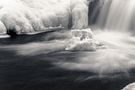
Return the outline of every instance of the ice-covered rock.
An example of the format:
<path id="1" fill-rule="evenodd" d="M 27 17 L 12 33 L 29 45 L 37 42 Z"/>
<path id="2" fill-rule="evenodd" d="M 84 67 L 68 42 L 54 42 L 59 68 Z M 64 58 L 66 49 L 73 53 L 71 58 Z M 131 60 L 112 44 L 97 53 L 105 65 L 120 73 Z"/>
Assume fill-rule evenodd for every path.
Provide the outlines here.
<path id="1" fill-rule="evenodd" d="M 24 33 L 36 31 L 47 31 L 49 27 L 56 27 L 60 26 L 60 25 L 66 29 L 70 26 L 68 25 L 72 23 L 71 27 L 74 28 L 80 28 L 78 29 L 86 28 L 88 25 L 88 0 L 0 0 L 0 32 L 7 32 L 7 30 L 12 30 L 16 32 L 17 33 Z M 73 20 L 70 20 L 71 19 Z"/>
<path id="2" fill-rule="evenodd" d="M 94 36 L 93 31 L 92 33 L 91 29 L 84 29 L 80 30 L 76 29 L 78 30 L 72 30 L 71 32 L 72 36 L 71 34 L 72 38 L 68 41 L 68 44 L 66 48 L 64 49 L 67 50 L 74 50 L 74 51 L 78 50 L 76 51 L 80 50 L 79 51 L 83 50 L 87 51 L 85 50 L 90 51 L 92 51 L 98 49 L 96 48 L 102 44 L 98 41 L 96 40 L 95 40 L 93 36 Z"/>
<path id="3" fill-rule="evenodd" d="M 81 39 L 80 40 L 88 39 L 92 39 L 94 34 L 93 33 L 91 30 L 92 29 L 84 29 L 78 30 L 80 29 L 74 29 L 76 30 L 72 30 L 71 32 L 73 36 L 73 37 L 77 37 Z"/>
<path id="4" fill-rule="evenodd" d="M 8 30 L 14 30 L 18 33 L 23 33 L 37 31 L 44 31 L 50 27 L 56 27 L 62 25 L 62 27 L 66 28 L 68 27 L 69 13 L 69 8 L 70 0 L 35 0 L 0 0 L 0 20 L 3 25 L 1 28 L 7 27 L 5 28 Z"/>
<path id="5" fill-rule="evenodd" d="M 135 83 L 132 83 L 128 85 L 124 88 L 121 90 L 135 90 Z"/>

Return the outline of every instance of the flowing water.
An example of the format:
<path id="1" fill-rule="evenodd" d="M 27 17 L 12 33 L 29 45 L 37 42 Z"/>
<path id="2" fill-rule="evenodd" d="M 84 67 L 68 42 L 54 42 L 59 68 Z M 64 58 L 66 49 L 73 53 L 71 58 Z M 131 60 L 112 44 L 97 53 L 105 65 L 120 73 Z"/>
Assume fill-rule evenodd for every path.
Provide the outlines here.
<path id="1" fill-rule="evenodd" d="M 135 11 L 135 0 L 94 0 L 97 1 L 99 6 L 93 9 L 92 15 L 98 14 L 96 18 L 97 18 L 95 24 L 91 26 L 93 32 L 91 32 L 91 29 L 73 30 L 61 30 L 51 31 L 43 33 L 39 33 L 34 35 L 21 35 L 14 38 L 5 37 L 1 35 L 0 40 L 0 54 L 1 52 L 0 59 L 0 86 L 1 90 L 46 90 L 64 90 L 62 89 L 69 90 L 76 90 L 74 89 L 81 90 L 120 90 L 126 85 L 130 83 L 135 81 L 134 75 L 135 75 L 134 71 L 135 67 L 135 38 L 134 33 L 135 35 L 134 29 L 135 29 L 134 25 L 135 17 L 134 19 Z M 76 23 L 77 21 L 74 22 L 76 27 L 82 23 L 84 23 L 87 18 L 85 17 L 78 20 L 79 24 Z M 84 26 L 88 24 L 87 21 L 84 25 Z M 87 9 L 81 9 L 81 11 L 86 10 Z M 82 13 L 79 10 L 78 13 Z M 83 13 L 82 16 L 86 16 Z M 75 15 L 79 15 L 77 14 L 74 12 Z M 95 12 L 99 11 L 99 13 Z"/>
<path id="2" fill-rule="evenodd" d="M 105 28 L 104 29 L 114 30 L 121 31 L 133 29 L 132 27 L 131 29 L 131 25 L 134 23 L 131 21 L 134 21 L 134 16 L 135 12 L 134 14 L 135 6 L 135 1 L 133 0 L 127 0 L 129 1 L 125 0 L 106 0 L 104 3 L 103 8 L 102 6 L 101 12 L 99 16 L 99 18 L 97 22 L 100 27 L 101 25 Z"/>

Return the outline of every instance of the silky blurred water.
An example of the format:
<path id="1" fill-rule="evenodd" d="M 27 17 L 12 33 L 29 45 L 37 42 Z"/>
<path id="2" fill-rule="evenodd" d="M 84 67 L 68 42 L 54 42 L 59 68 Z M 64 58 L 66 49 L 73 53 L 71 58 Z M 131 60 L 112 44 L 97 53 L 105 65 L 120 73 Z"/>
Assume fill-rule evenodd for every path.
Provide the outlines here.
<path id="1" fill-rule="evenodd" d="M 134 37 L 127 37 L 126 35 L 118 33 L 112 33 L 106 32 L 102 33 L 100 32 L 96 34 L 94 38 L 102 42 L 104 47 L 100 48 L 96 48 L 96 50 L 87 50 L 76 51 L 72 50 L 70 51 L 64 50 L 68 44 L 68 40 L 71 39 L 70 32 L 66 31 L 57 31 L 55 32 L 41 33 L 34 35 L 22 35 L 15 38 L 4 37 L 0 39 L 0 54 L 1 52 L 0 59 L 0 89 L 3 90 L 47 90 L 64 90 L 62 89 L 69 90 L 90 90 L 88 89 L 97 90 L 119 90 L 128 84 L 135 81 L 134 78 Z M 115 38 L 111 37 L 115 36 Z"/>

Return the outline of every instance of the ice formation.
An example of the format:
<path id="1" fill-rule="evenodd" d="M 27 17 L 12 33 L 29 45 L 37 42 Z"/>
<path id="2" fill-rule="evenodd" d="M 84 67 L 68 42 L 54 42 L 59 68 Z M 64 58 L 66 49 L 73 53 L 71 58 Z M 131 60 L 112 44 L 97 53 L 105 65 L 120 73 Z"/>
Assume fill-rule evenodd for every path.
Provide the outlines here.
<path id="1" fill-rule="evenodd" d="M 72 22 L 73 22 L 73 26 L 72 24 L 71 27 L 76 28 L 86 28 L 88 25 L 88 20 L 87 22 L 88 16 L 88 1 L 86 0 L 0 0 L 0 33 L 4 33 L 8 31 L 6 30 L 13 30 L 18 33 L 24 33 L 36 31 L 47 31 L 48 29 L 48 27 L 56 27 L 60 26 L 63 28 L 67 29 Z"/>
<path id="2" fill-rule="evenodd" d="M 76 30 L 72 30 L 71 32 L 72 36 L 71 34 L 72 38 L 68 41 L 67 47 L 64 49 L 66 50 L 81 51 L 79 50 L 83 51 L 81 50 L 86 51 L 91 51 L 95 50 L 100 46 L 102 46 L 101 43 L 98 43 L 100 42 L 94 39 L 94 35 L 92 31 L 90 30 L 92 29 L 84 29 L 78 30 L 80 29 Z"/>
<path id="3" fill-rule="evenodd" d="M 76 29 L 77 27 L 78 29 L 87 28 L 88 24 L 88 3 L 90 3 L 86 0 L 71 0 L 71 11 L 72 19 L 73 27 L 71 27 Z"/>
<path id="4" fill-rule="evenodd" d="M 128 85 L 121 90 L 135 90 L 135 83 L 132 83 Z"/>

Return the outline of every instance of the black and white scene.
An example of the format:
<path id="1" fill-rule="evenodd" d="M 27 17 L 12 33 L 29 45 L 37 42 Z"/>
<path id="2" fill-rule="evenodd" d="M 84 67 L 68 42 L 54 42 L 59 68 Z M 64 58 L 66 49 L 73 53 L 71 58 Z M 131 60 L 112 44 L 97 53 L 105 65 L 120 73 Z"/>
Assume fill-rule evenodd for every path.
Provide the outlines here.
<path id="1" fill-rule="evenodd" d="M 0 0 L 0 90 L 135 90 L 135 0 Z"/>

